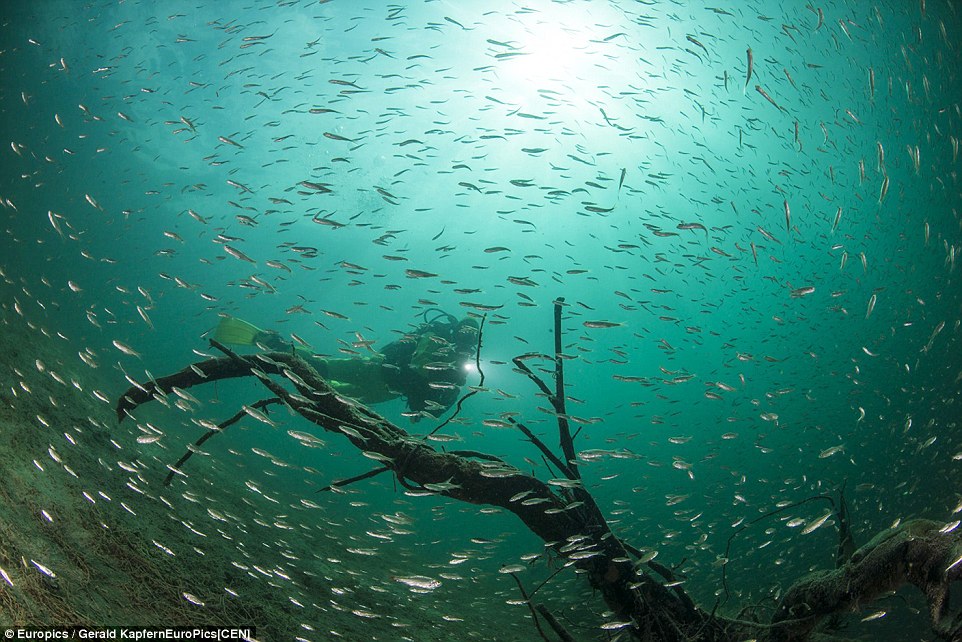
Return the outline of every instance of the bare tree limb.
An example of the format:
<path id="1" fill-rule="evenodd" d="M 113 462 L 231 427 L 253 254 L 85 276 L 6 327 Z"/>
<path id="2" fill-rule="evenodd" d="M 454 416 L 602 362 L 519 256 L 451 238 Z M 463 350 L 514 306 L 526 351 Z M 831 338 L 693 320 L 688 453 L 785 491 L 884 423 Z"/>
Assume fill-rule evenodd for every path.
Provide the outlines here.
<path id="1" fill-rule="evenodd" d="M 555 632 L 561 638 L 562 642 L 575 642 L 573 637 L 568 632 L 543 604 L 538 604 L 536 608 L 538 611 Z"/>
<path id="2" fill-rule="evenodd" d="M 575 479 L 580 479 L 581 475 L 579 470 L 568 420 L 565 401 L 562 329 L 562 308 L 564 304 L 564 298 L 560 297 L 554 301 L 554 330 L 555 392 L 550 399 L 556 414 L 559 430 L 559 439 L 562 453 L 566 462 Z"/>
<path id="3" fill-rule="evenodd" d="M 387 471 L 392 469 L 388 466 L 383 466 L 346 479 L 336 481 L 325 487 L 318 490 L 318 493 L 342 488 L 344 486 L 373 477 Z"/>
<path id="4" fill-rule="evenodd" d="M 525 363 L 526 360 L 535 358 L 551 360 L 551 357 L 538 353 L 527 353 L 513 358 L 512 361 L 520 372 L 529 377 L 549 400 L 554 394 L 541 378 L 536 375 Z"/>
<path id="5" fill-rule="evenodd" d="M 958 620 L 949 613 L 948 597 L 950 584 L 962 578 L 962 544 L 958 535 L 929 520 L 915 519 L 883 532 L 857 551 L 847 563 L 836 570 L 815 572 L 795 584 L 786 592 L 773 617 L 775 624 L 787 619 L 804 618 L 810 631 L 819 621 L 835 613 L 841 613 L 871 601 L 905 583 L 913 584 L 923 592 L 929 604 L 929 616 L 934 630 L 943 639 L 956 641 L 960 632 Z"/>
<path id="6" fill-rule="evenodd" d="M 962 578 L 962 535 L 952 527 L 925 520 L 912 520 L 878 535 L 835 569 L 811 574 L 787 589 L 770 623 L 722 617 L 699 608 L 672 578 L 672 571 L 659 565 L 633 565 L 627 554 L 641 551 L 615 536 L 593 497 L 573 474 L 576 454 L 571 436 L 565 436 L 564 385 L 560 347 L 560 298 L 556 303 L 556 390 L 547 392 L 558 416 L 565 463 L 537 438 L 521 431 L 568 478 L 551 484 L 524 473 L 492 455 L 468 450 L 446 452 L 436 449 L 422 437 L 412 435 L 371 410 L 337 394 L 309 364 L 296 354 L 273 352 L 242 356 L 214 343 L 226 356 L 202 361 L 169 376 L 133 385 L 119 398 L 116 410 L 121 421 L 140 405 L 156 399 L 165 402 L 168 391 L 237 377 L 256 376 L 277 398 L 257 403 L 283 402 L 302 417 L 329 432 L 343 435 L 352 445 L 382 461 L 381 468 L 331 485 L 338 486 L 390 470 L 405 488 L 419 489 L 468 503 L 494 505 L 514 514 L 555 553 L 565 559 L 565 566 L 574 566 L 602 596 L 612 612 L 612 629 L 640 640 L 655 642 L 733 642 L 753 638 L 763 642 L 801 642 L 812 639 L 827 619 L 867 604 L 906 583 L 916 585 L 927 597 L 933 630 L 943 640 L 958 640 L 962 634 L 962 616 L 949 610 L 949 586 Z M 517 357 L 515 363 L 543 390 L 548 387 Z M 648 568 L 666 579 L 667 587 L 649 573 Z M 839 513 L 840 527 L 847 527 L 847 516 Z M 240 412 L 223 424 L 240 419 Z"/>
<path id="7" fill-rule="evenodd" d="M 534 624 L 541 638 L 546 642 L 550 642 L 550 641 L 542 629 L 538 617 L 536 610 L 524 588 L 522 583 L 515 573 L 509 573 L 516 583 L 523 598 L 532 616 Z"/>
<path id="8" fill-rule="evenodd" d="M 567 466 L 535 435 L 523 424 L 517 421 L 512 417 L 508 417 L 508 421 L 519 429 L 531 443 L 535 445 L 545 456 L 549 460 L 569 479 L 575 480 L 576 478 L 573 473 L 571 467 Z"/>
<path id="9" fill-rule="evenodd" d="M 217 425 L 216 429 L 210 430 L 194 442 L 194 447 L 199 447 L 212 437 L 249 414 L 246 411 L 242 410 L 237 412 L 234 416 Z M 188 449 L 182 457 L 174 464 L 170 467 L 170 471 L 164 481 L 164 486 L 169 486 L 174 476 L 179 473 L 183 465 L 194 454 L 193 450 Z M 279 398 L 275 397 L 258 401 L 251 405 L 252 408 L 259 410 L 267 407 L 272 404 L 281 403 Z"/>

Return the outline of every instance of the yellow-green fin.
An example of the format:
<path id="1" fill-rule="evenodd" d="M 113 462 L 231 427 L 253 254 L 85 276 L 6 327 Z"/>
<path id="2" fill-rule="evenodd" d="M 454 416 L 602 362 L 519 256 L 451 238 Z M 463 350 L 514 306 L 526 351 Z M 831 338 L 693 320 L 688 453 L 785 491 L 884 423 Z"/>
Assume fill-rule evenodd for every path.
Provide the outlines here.
<path id="1" fill-rule="evenodd" d="M 213 339 L 222 343 L 238 345 L 253 345 L 257 336 L 261 333 L 261 330 L 252 324 L 234 317 L 222 317 L 218 325 L 211 336 Z"/>

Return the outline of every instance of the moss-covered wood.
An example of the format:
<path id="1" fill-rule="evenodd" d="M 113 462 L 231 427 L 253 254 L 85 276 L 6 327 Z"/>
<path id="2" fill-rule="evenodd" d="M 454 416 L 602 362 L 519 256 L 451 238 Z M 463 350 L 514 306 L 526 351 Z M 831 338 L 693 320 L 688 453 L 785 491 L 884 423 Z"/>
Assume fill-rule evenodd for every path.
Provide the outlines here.
<path id="1" fill-rule="evenodd" d="M 442 452 L 365 407 L 338 395 L 305 360 L 295 354 L 273 352 L 242 356 L 214 343 L 226 356 L 198 362 L 174 374 L 130 387 L 117 403 L 117 418 L 122 421 L 141 404 L 166 397 L 175 387 L 183 389 L 232 378 L 255 376 L 280 400 L 305 419 L 329 432 L 341 434 L 360 450 L 380 461 L 404 487 L 469 503 L 499 506 L 514 514 L 556 554 L 581 571 L 614 613 L 612 623 L 623 623 L 619 634 L 656 642 L 733 642 L 751 639 L 769 642 L 791 642 L 826 638 L 820 630 L 834 616 L 864 605 L 907 582 L 920 588 L 928 598 L 933 631 L 942 639 L 958 639 L 962 624 L 948 612 L 948 589 L 962 571 L 962 545 L 956 532 L 924 520 L 911 521 L 878 535 L 838 568 L 803 577 L 785 593 L 770 623 L 725 618 L 693 603 L 682 587 L 671 581 L 671 572 L 654 562 L 640 563 L 629 558 L 639 550 L 616 537 L 577 473 L 573 441 L 565 423 L 559 422 L 564 450 L 561 460 L 565 482 L 551 485 L 490 455 L 469 451 Z M 543 451 L 546 447 L 525 430 L 524 434 Z M 552 400 L 559 415 L 563 415 L 563 402 Z M 526 501 L 511 500 L 522 494 Z"/>

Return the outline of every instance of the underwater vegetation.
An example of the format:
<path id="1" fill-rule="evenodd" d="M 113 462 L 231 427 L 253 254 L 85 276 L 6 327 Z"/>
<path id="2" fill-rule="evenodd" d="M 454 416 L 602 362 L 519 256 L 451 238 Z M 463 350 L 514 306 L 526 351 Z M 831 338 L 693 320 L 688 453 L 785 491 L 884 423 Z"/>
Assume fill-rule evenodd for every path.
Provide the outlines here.
<path id="1" fill-rule="evenodd" d="M 959 409 L 962 300 L 956 263 L 960 248 L 960 14 L 956 2 L 716 3 L 606 0 L 385 3 L 380 1 L 172 2 L 49 2 L 0 5 L 0 199 L 3 222 L 0 244 L 0 624 L 245 625 L 261 640 L 955 640 L 962 626 L 950 589 L 962 572 Z"/>

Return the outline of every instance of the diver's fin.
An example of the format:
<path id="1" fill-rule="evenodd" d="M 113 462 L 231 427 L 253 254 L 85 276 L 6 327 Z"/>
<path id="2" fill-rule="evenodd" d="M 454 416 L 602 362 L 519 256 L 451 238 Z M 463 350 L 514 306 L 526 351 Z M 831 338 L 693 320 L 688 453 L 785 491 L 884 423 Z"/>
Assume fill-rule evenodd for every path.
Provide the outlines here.
<path id="1" fill-rule="evenodd" d="M 261 335 L 261 330 L 252 324 L 234 317 L 222 317 L 218 325 L 214 330 L 211 338 L 225 344 L 244 345 L 253 345 L 258 335 Z"/>

